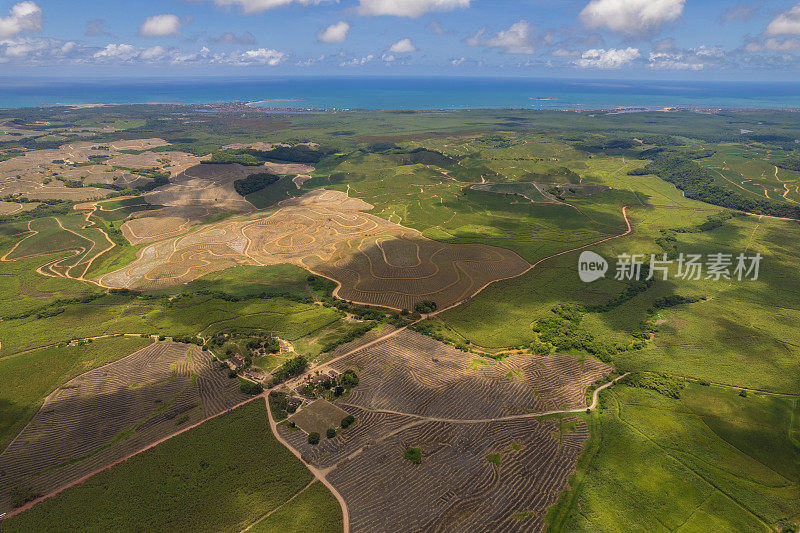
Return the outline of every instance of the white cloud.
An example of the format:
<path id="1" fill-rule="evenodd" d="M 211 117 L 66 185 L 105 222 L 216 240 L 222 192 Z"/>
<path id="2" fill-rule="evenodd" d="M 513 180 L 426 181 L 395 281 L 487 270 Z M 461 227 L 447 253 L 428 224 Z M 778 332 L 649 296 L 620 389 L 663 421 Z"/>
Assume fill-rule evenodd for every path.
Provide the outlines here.
<path id="1" fill-rule="evenodd" d="M 653 48 L 648 57 L 648 66 L 653 69 L 666 70 L 693 70 L 698 71 L 711 67 L 723 65 L 726 61 L 724 51 L 718 46 L 711 47 L 703 45 L 698 47 L 683 49 L 676 47 L 674 39 L 668 38 L 655 43 Z"/>
<path id="2" fill-rule="evenodd" d="M 771 52 L 792 52 L 800 50 L 800 39 L 784 39 L 768 38 L 763 43 L 759 42 L 750 42 L 745 45 L 744 51 L 748 53 Z"/>
<path id="3" fill-rule="evenodd" d="M 167 53 L 167 49 L 161 46 L 156 46 L 147 48 L 140 53 L 139 56 L 142 59 L 147 61 L 152 60 L 158 59 L 162 57 Z"/>
<path id="4" fill-rule="evenodd" d="M 251 33 L 246 31 L 239 36 L 233 33 L 229 32 L 225 33 L 218 38 L 212 39 L 214 43 L 227 44 L 237 44 L 252 45 L 256 43 L 255 36 Z"/>
<path id="5" fill-rule="evenodd" d="M 493 37 L 486 42 L 486 46 L 504 48 L 507 53 L 516 53 L 531 54 L 534 50 L 532 43 L 532 25 L 525 20 L 520 20 L 509 27 L 509 29 L 500 31 Z"/>
<path id="6" fill-rule="evenodd" d="M 327 43 L 343 42 L 346 38 L 351 26 L 347 21 L 339 21 L 318 32 L 317 35 L 317 41 Z"/>
<path id="7" fill-rule="evenodd" d="M 432 20 L 427 26 L 430 31 L 437 35 L 443 35 L 447 33 L 441 25 L 438 20 Z"/>
<path id="8" fill-rule="evenodd" d="M 374 59 L 374 55 L 371 54 L 364 57 L 358 58 L 354 58 L 340 62 L 338 66 L 362 66 L 370 62 Z"/>
<path id="9" fill-rule="evenodd" d="M 265 64 L 271 66 L 275 66 L 286 60 L 287 56 L 285 53 L 272 49 L 258 48 L 260 49 L 249 50 L 242 53 L 240 57 L 240 62 L 244 64 Z"/>
<path id="10" fill-rule="evenodd" d="M 417 48 L 412 42 L 410 38 L 405 38 L 396 42 L 390 46 L 387 50 L 389 52 L 401 54 L 416 52 Z"/>
<path id="11" fill-rule="evenodd" d="M 649 55 L 649 64 L 650 68 L 666 70 L 703 70 L 704 66 L 704 63 L 686 61 L 683 54 L 672 54 L 660 52 L 651 52 Z"/>
<path id="12" fill-rule="evenodd" d="M 148 17 L 145 21 L 139 28 L 139 35 L 144 36 L 164 36 L 179 35 L 183 24 L 179 17 L 173 14 L 161 14 Z"/>
<path id="13" fill-rule="evenodd" d="M 471 0 L 360 0 L 358 12 L 363 15 L 388 15 L 410 17 L 418 17 L 432 11 L 449 11 L 461 8 L 469 8 Z"/>
<path id="14" fill-rule="evenodd" d="M 109 60 L 113 59 L 123 61 L 128 61 L 138 56 L 139 52 L 134 46 L 127 44 L 112 44 L 107 45 L 105 48 L 97 52 L 93 56 L 94 59 L 103 60 Z"/>
<path id="15" fill-rule="evenodd" d="M 553 56 L 561 58 L 566 58 L 579 57 L 581 56 L 581 52 L 574 50 L 570 50 L 563 48 L 559 48 L 552 52 Z"/>
<path id="16" fill-rule="evenodd" d="M 45 50 L 49 47 L 47 42 L 44 40 L 35 39 L 37 40 L 26 40 L 10 42 L 7 42 L 5 48 L 4 56 L 8 58 L 24 58 L 35 52 Z"/>
<path id="17" fill-rule="evenodd" d="M 184 50 L 172 47 L 156 46 L 142 48 L 126 43 L 111 43 L 102 48 L 93 47 L 73 41 L 62 41 L 53 39 L 16 37 L 12 39 L 0 39 L 0 62 L 5 63 L 14 61 L 26 64 L 131 64 L 174 65 L 180 64 L 195 65 L 227 65 L 236 66 L 259 65 L 277 66 L 288 59 L 288 54 L 276 50 L 263 48 L 227 53 L 213 53 L 205 46 L 197 50 Z"/>
<path id="18" fill-rule="evenodd" d="M 584 68 L 615 69 L 622 67 L 641 57 L 639 49 L 629 47 L 625 49 L 593 49 L 585 51 L 575 63 L 577 65 Z"/>
<path id="19" fill-rule="evenodd" d="M 502 30 L 493 36 L 487 39 L 482 38 L 487 28 L 482 28 L 473 36 L 467 39 L 466 42 L 469 46 L 481 46 L 499 48 L 508 53 L 517 54 L 531 54 L 535 51 L 534 37 L 533 32 L 534 28 L 530 23 L 523 19 L 511 25 L 508 29 Z M 542 41 L 545 39 L 538 39 Z"/>
<path id="20" fill-rule="evenodd" d="M 303 67 L 308 67 L 323 61 L 327 58 L 324 54 L 316 58 L 308 58 L 304 60 L 300 60 L 295 63 L 296 66 Z"/>
<path id="21" fill-rule="evenodd" d="M 738 21 L 747 21 L 751 19 L 759 7 L 757 3 L 749 4 L 739 5 L 728 8 L 722 13 L 718 19 L 718 22 L 725 24 Z"/>
<path id="22" fill-rule="evenodd" d="M 70 58 L 78 53 L 86 51 L 83 47 L 74 41 L 63 41 L 55 39 L 43 38 L 16 37 L 8 39 L 0 39 L 0 62 L 18 61 L 28 64 L 51 62 Z"/>
<path id="23" fill-rule="evenodd" d="M 770 23 L 767 27 L 765 33 L 768 35 L 800 35 L 800 4 L 796 4 L 794 7 L 777 15 Z"/>
<path id="24" fill-rule="evenodd" d="M 40 7 L 35 3 L 31 1 L 26 1 L 15 4 L 9 11 L 9 16 L 0 18 L 0 38 L 12 37 L 24 32 L 40 31 L 42 28 L 42 12 Z"/>
<path id="25" fill-rule="evenodd" d="M 682 13 L 686 0 L 591 0 L 587 6 L 580 12 L 580 18 L 588 28 L 604 28 L 630 35 L 642 34 L 646 32 L 659 30 L 662 24 L 677 19 Z"/>
<path id="26" fill-rule="evenodd" d="M 317 5 L 328 0 L 212 0 L 217 6 L 238 6 L 247 14 L 255 14 L 262 13 L 268 10 L 289 5 L 295 3 L 306 6 L 311 5 Z"/>

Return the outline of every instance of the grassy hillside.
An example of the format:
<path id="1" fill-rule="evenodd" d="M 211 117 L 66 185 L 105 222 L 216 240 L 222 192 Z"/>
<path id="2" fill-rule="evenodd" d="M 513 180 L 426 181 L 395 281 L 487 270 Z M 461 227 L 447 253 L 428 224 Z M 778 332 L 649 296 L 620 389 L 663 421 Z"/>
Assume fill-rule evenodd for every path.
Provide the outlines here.
<path id="1" fill-rule="evenodd" d="M 796 424 L 800 406 L 795 398 L 751 392 L 742 397 L 735 388 L 687 384 L 679 399 L 672 399 L 652 391 L 618 385 L 603 394 L 602 410 L 593 416 L 593 440 L 572 483 L 572 490 L 564 494 L 556 507 L 551 510 L 550 531 L 611 531 L 652 530 L 719 531 L 794 530 L 800 522 L 800 441 Z"/>

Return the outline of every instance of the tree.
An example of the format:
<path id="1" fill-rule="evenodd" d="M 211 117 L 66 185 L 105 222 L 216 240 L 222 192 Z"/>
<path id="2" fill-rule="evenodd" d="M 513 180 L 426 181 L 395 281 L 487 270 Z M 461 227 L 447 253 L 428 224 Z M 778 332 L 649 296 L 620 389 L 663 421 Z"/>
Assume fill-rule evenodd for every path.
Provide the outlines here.
<path id="1" fill-rule="evenodd" d="M 331 439 L 335 437 L 336 435 L 336 430 L 333 428 L 328 428 L 326 432 L 326 437 L 329 439 Z"/>
<path id="2" fill-rule="evenodd" d="M 410 447 L 405 450 L 404 454 L 404 458 L 409 461 L 413 463 L 417 464 L 421 463 L 422 456 L 421 455 L 421 448 L 412 448 Z"/>
<path id="3" fill-rule="evenodd" d="M 359 381 L 358 375 L 352 369 L 348 369 L 341 375 L 340 380 L 340 385 L 346 389 L 350 389 L 358 385 Z"/>
<path id="4" fill-rule="evenodd" d="M 427 314 L 435 311 L 438 309 L 438 305 L 435 301 L 429 300 L 423 300 L 415 304 L 415 311 L 421 314 Z"/>
<path id="5" fill-rule="evenodd" d="M 355 422 L 355 418 L 352 415 L 348 415 L 342 419 L 341 423 L 340 423 L 342 428 L 344 429 L 348 428 L 351 424 Z"/>
<path id="6" fill-rule="evenodd" d="M 256 383 L 245 380 L 240 380 L 240 390 L 242 393 L 254 396 L 263 392 L 263 387 L 260 383 Z"/>
<path id="7" fill-rule="evenodd" d="M 316 445 L 320 442 L 320 437 L 319 433 L 315 432 L 313 432 L 308 435 L 308 443 L 312 445 Z"/>

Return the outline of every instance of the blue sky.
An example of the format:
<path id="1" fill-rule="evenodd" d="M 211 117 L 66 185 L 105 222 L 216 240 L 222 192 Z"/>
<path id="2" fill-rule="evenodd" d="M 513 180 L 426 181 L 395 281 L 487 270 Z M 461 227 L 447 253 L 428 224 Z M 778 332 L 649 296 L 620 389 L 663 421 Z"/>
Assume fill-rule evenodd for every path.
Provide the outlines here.
<path id="1" fill-rule="evenodd" d="M 737 2 L 709 0 L 146 0 L 127 2 L 108 0 L 0 0 L 0 76 L 159 76 L 204 75 L 249 76 L 286 75 L 494 75 L 548 77 L 629 77 L 662 79 L 798 80 L 800 52 L 800 2 L 779 0 Z"/>

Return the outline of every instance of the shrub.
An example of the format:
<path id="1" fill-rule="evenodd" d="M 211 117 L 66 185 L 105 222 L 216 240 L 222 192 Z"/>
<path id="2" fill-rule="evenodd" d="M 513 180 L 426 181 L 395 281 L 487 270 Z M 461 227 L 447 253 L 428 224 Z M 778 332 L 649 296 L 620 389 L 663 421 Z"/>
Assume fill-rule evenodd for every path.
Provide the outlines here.
<path id="1" fill-rule="evenodd" d="M 415 311 L 421 314 L 427 314 L 435 311 L 438 309 L 438 305 L 435 301 L 429 300 L 423 300 L 415 304 Z"/>
<path id="2" fill-rule="evenodd" d="M 350 389 L 358 385 L 359 381 L 358 375 L 352 369 L 348 369 L 341 375 L 340 380 L 340 385 L 345 389 Z"/>
<path id="3" fill-rule="evenodd" d="M 421 452 L 421 448 L 414 448 L 410 447 L 405 450 L 404 454 L 404 458 L 409 461 L 415 464 L 420 464 L 422 459 Z"/>
<path id="4" fill-rule="evenodd" d="M 254 396 L 263 392 L 263 387 L 260 383 L 256 383 L 244 380 L 240 380 L 240 390 L 242 393 Z"/>
<path id="5" fill-rule="evenodd" d="M 280 383 L 292 377 L 299 375 L 307 369 L 308 363 L 307 359 L 301 355 L 297 355 L 287 361 L 273 373 L 272 381 L 273 385 Z"/>
<path id="6" fill-rule="evenodd" d="M 679 399 L 682 391 L 686 385 L 683 379 L 657 373 L 637 373 L 633 373 L 623 380 L 624 384 L 632 387 L 648 389 L 668 397 L 675 399 Z"/>

